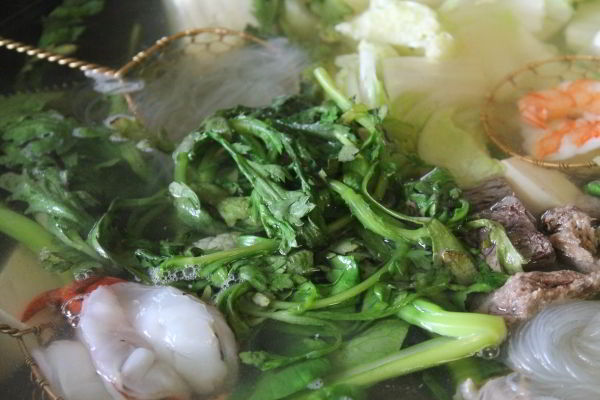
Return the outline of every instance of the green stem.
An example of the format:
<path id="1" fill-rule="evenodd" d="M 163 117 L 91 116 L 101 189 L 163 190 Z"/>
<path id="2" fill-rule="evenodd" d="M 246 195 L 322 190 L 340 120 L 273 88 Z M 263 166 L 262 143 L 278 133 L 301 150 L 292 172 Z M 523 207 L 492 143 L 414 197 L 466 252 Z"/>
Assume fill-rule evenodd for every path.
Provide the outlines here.
<path id="1" fill-rule="evenodd" d="M 420 327 L 430 332 L 446 336 L 459 338 L 474 335 L 484 336 L 491 339 L 492 342 L 500 342 L 506 337 L 506 329 L 503 318 L 486 314 L 463 312 L 453 312 L 447 311 L 435 304 L 422 299 L 418 299 L 406 306 L 398 313 L 399 317 L 412 324 Z"/>
<path id="2" fill-rule="evenodd" d="M 168 199 L 167 194 L 168 193 L 167 189 L 162 189 L 150 196 L 141 198 L 134 198 L 118 199 L 115 205 L 116 208 L 134 208 L 150 206 L 157 205 L 163 203 Z"/>
<path id="3" fill-rule="evenodd" d="M 354 219 L 351 215 L 347 215 L 342 217 L 335 220 L 327 226 L 327 232 L 330 234 L 336 233 L 338 231 L 344 228 L 351 223 Z"/>
<path id="4" fill-rule="evenodd" d="M 323 326 L 332 327 L 333 325 L 327 321 L 319 319 L 291 313 L 286 311 L 268 311 L 260 309 L 258 307 L 248 304 L 240 304 L 240 309 L 245 313 L 254 317 L 267 318 L 295 325 L 304 325 Z"/>
<path id="5" fill-rule="evenodd" d="M 322 67 L 318 67 L 313 72 L 315 77 L 325 92 L 327 96 L 331 98 L 341 110 L 345 112 L 350 110 L 355 104 L 345 96 L 337 88 L 333 80 L 326 70 Z M 367 116 L 357 117 L 356 121 L 371 133 L 375 132 L 376 128 L 372 119 Z"/>
<path id="6" fill-rule="evenodd" d="M 383 358 L 334 375 L 328 381 L 329 385 L 351 384 L 361 386 L 367 386 L 394 377 L 436 366 L 452 361 L 468 357 L 488 347 L 497 346 L 505 339 L 507 331 L 503 319 L 496 316 L 472 313 L 449 312 L 434 304 L 424 300 L 416 300 L 412 303 L 402 308 L 398 314 L 403 319 L 412 324 L 422 327 L 430 332 L 445 335 L 415 345 Z"/>
<path id="7" fill-rule="evenodd" d="M 378 163 L 373 163 L 364 177 L 362 182 L 361 187 L 362 192 L 369 201 L 379 209 L 393 217 L 405 221 L 422 225 L 428 222 L 431 218 L 418 217 L 414 217 L 410 216 L 391 210 L 380 203 L 369 193 L 368 189 L 368 185 L 370 180 L 373 175 Z M 376 197 L 377 195 L 377 188 L 376 190 Z"/>
<path id="8" fill-rule="evenodd" d="M 386 263 L 377 271 L 370 276 L 365 280 L 347 290 L 326 298 L 316 300 L 312 304 L 305 306 L 301 303 L 277 301 L 271 302 L 275 308 L 287 309 L 291 309 L 295 308 L 300 309 L 312 310 L 324 308 L 342 303 L 347 300 L 357 296 L 377 283 L 384 274 L 389 271 L 389 267 L 399 259 L 404 256 L 408 250 L 408 246 L 404 245 L 402 249 L 396 253 L 396 255 Z"/>
<path id="9" fill-rule="evenodd" d="M 242 258 L 251 256 L 262 253 L 275 251 L 279 246 L 279 242 L 271 239 L 263 239 L 249 246 L 235 248 L 230 250 L 220 251 L 196 257 L 182 256 L 178 256 L 172 257 L 164 261 L 161 266 L 162 268 L 167 269 L 175 267 L 185 267 L 186 265 L 203 266 L 216 262 L 225 263 L 233 261 Z"/>
<path id="10" fill-rule="evenodd" d="M 333 376 L 329 382 L 331 386 L 346 384 L 360 386 L 369 386 L 384 380 L 440 365 L 472 355 L 490 345 L 490 341 L 486 337 L 476 336 L 471 336 L 464 338 L 454 338 L 440 337 L 428 340 L 400 351 L 392 355 Z"/>
<path id="11" fill-rule="evenodd" d="M 174 180 L 177 182 L 186 183 L 186 174 L 189 161 L 188 152 L 182 152 L 177 155 L 177 159 L 175 165 L 174 176 Z"/>
<path id="12" fill-rule="evenodd" d="M 313 72 L 315 77 L 325 92 L 327 96 L 331 98 L 342 111 L 347 111 L 351 109 L 354 103 L 350 100 L 339 91 L 335 85 L 334 81 L 323 67 L 317 67 Z"/>
<path id="13" fill-rule="evenodd" d="M 361 194 L 357 193 L 351 188 L 341 182 L 334 180 L 329 181 L 330 186 L 335 192 L 339 194 L 350 209 L 353 215 L 362 223 L 364 227 L 379 235 L 397 242 L 401 241 L 418 242 L 427 237 L 428 237 L 428 229 L 422 228 L 412 230 L 399 227 L 397 221 L 385 217 L 375 212 Z"/>
<path id="14" fill-rule="evenodd" d="M 584 187 L 585 192 L 593 196 L 600 197 L 600 180 L 595 180 L 586 184 Z"/>
<path id="15" fill-rule="evenodd" d="M 387 174 L 383 173 L 381 173 L 375 187 L 373 198 L 378 202 L 380 202 L 384 197 L 389 185 L 389 178 Z"/>
<path id="16" fill-rule="evenodd" d="M 6 234 L 27 247 L 33 252 L 37 254 L 44 249 L 54 250 L 57 248 L 54 236 L 34 221 L 16 212 L 15 212 L 0 204 L 0 231 Z"/>

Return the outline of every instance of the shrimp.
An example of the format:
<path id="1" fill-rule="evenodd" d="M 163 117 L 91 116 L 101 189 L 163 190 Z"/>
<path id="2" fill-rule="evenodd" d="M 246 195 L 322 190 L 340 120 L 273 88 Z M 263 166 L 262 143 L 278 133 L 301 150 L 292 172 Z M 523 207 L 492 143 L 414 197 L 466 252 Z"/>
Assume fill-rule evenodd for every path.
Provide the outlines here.
<path id="1" fill-rule="evenodd" d="M 21 315 L 21 321 L 26 322 L 43 309 L 49 306 L 62 307 L 66 307 L 65 311 L 67 311 L 72 314 L 78 314 L 81 310 L 81 304 L 82 300 L 81 296 L 91 292 L 100 286 L 109 285 L 120 282 L 125 282 L 121 279 L 112 277 L 99 277 L 95 276 L 83 280 L 77 281 L 63 287 L 46 291 L 35 297 L 29 302 L 26 308 Z"/>
<path id="2" fill-rule="evenodd" d="M 194 394 L 218 394 L 235 382 L 238 369 L 237 348 L 234 336 L 221 314 L 213 307 L 172 287 L 147 286 L 114 278 L 95 278 L 42 294 L 34 299 L 23 314 L 25 318 L 30 318 L 44 306 L 44 302 L 62 306 L 63 311 L 74 312 L 79 319 L 75 330 L 78 341 L 87 351 L 90 362 L 113 399 L 142 400 L 159 399 L 182 400 L 190 399 Z M 70 344 L 69 349 L 74 349 L 76 355 L 80 356 L 78 348 Z M 54 384 L 60 387 L 65 387 L 60 380 Z M 64 396 L 68 400 L 77 398 Z"/>
<path id="3" fill-rule="evenodd" d="M 570 158 L 578 154 L 583 154 L 600 147 L 600 81 L 581 79 L 575 81 L 565 82 L 552 89 L 529 93 L 519 100 L 518 105 L 521 116 L 524 121 L 523 132 L 526 147 L 532 155 L 539 159 L 553 159 L 557 160 Z"/>
<path id="4" fill-rule="evenodd" d="M 99 375 L 125 397 L 138 400 L 145 399 L 162 399 L 166 398 L 187 399 L 191 398 L 191 389 L 168 362 L 159 358 L 151 344 L 147 341 L 142 332 L 137 331 L 132 325 L 126 310 L 119 297 L 108 287 L 102 286 L 93 291 L 85 298 L 77 329 L 78 336 L 90 353 L 91 359 Z"/>
<path id="5" fill-rule="evenodd" d="M 585 152 L 598 146 L 600 139 L 600 120 L 588 120 L 580 119 L 578 120 L 567 120 L 561 121 L 555 129 L 548 129 L 535 143 L 534 154 L 538 159 L 551 158 L 568 158 L 569 155 L 577 153 Z M 561 157 L 564 153 L 565 157 Z"/>
<path id="6" fill-rule="evenodd" d="M 521 115 L 526 122 L 538 128 L 547 129 L 550 122 L 555 120 L 566 119 L 577 119 L 587 113 L 596 114 L 600 115 L 600 81 L 584 79 L 580 79 L 575 81 L 565 82 L 555 88 L 541 91 L 532 92 L 521 98 L 518 102 L 518 108 Z"/>
<path id="7" fill-rule="evenodd" d="M 100 304 L 114 295 L 121 305 L 135 331 L 143 333 L 144 339 L 155 353 L 157 360 L 163 360 L 169 363 L 177 374 L 191 387 L 194 393 L 203 394 L 213 393 L 234 383 L 237 376 L 237 355 L 235 338 L 224 319 L 215 308 L 202 302 L 193 296 L 186 295 L 177 289 L 166 286 L 151 287 L 133 283 L 121 283 L 106 287 L 102 287 L 95 291 L 85 300 L 80 322 L 81 329 L 88 334 L 89 345 L 94 346 L 93 336 L 95 331 L 84 326 L 88 319 L 87 308 Z"/>

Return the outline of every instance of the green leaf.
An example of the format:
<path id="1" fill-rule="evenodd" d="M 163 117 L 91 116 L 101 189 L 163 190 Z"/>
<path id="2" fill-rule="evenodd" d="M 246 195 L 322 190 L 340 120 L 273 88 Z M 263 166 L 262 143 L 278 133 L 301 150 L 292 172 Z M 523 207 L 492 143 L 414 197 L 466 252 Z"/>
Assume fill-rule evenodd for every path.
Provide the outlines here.
<path id="1" fill-rule="evenodd" d="M 19 123 L 30 116 L 42 111 L 46 106 L 49 103 L 63 96 L 63 93 L 59 92 L 37 92 L 32 94 L 28 93 L 24 94 L 20 94 L 4 97 L 0 97 L 0 108 L 2 112 L 0 116 L 0 130 L 4 130 L 8 126 Z"/>
<path id="2" fill-rule="evenodd" d="M 584 187 L 585 192 L 593 196 L 600 197 L 600 180 L 595 180 L 586 184 Z"/>
<path id="3" fill-rule="evenodd" d="M 266 275 L 256 266 L 252 265 L 246 265 L 239 268 L 238 272 L 238 276 L 241 281 L 246 281 L 252 285 L 254 289 L 263 292 L 267 290 L 268 282 Z"/>
<path id="4" fill-rule="evenodd" d="M 433 218 L 427 225 L 427 229 L 430 235 L 432 244 L 434 262 L 440 265 L 445 265 L 453 274 L 457 282 L 461 284 L 468 284 L 473 282 L 477 275 L 477 271 L 471 257 L 460 242 L 445 225 Z"/>
<path id="5" fill-rule="evenodd" d="M 282 0 L 253 0 L 253 14 L 257 20 L 263 33 L 269 35 L 273 35 L 278 33 L 278 29 L 277 27 L 279 15 L 282 3 Z"/>
<path id="6" fill-rule="evenodd" d="M 466 217 L 469 211 L 469 204 L 462 196 L 462 192 L 458 187 L 451 176 L 445 169 L 439 168 L 435 168 L 423 176 L 417 181 L 408 182 L 404 184 L 404 190 L 407 201 L 416 208 L 421 216 L 435 218 L 444 223 L 453 224 L 457 224 L 463 221 Z"/>
<path id="7" fill-rule="evenodd" d="M 470 229 L 486 229 L 489 233 L 489 239 L 494 247 L 499 261 L 505 272 L 509 274 L 514 274 L 518 272 L 523 272 L 522 266 L 528 262 L 516 249 L 506 234 L 503 226 L 498 222 L 486 219 L 478 219 L 467 223 L 467 227 Z"/>
<path id="8" fill-rule="evenodd" d="M 377 322 L 360 334 L 349 340 L 344 342 L 338 350 L 329 356 L 333 368 L 338 371 L 351 368 L 382 358 L 399 350 L 408 332 L 409 326 L 406 322 L 398 319 L 385 319 Z"/>
<path id="9" fill-rule="evenodd" d="M 335 24 L 343 20 L 347 17 L 352 15 L 352 8 L 343 0 L 311 0 L 309 3 L 309 7 L 313 13 L 319 16 L 327 24 Z"/>
<path id="10" fill-rule="evenodd" d="M 300 362 L 277 370 L 267 372 L 261 375 L 251 396 L 248 397 L 249 400 L 274 400 L 281 399 L 295 393 L 305 389 L 308 384 L 321 377 L 330 369 L 331 365 L 329 361 L 325 359 L 314 359 Z"/>
<path id="11" fill-rule="evenodd" d="M 209 212 L 203 208 L 197 195 L 190 187 L 183 183 L 177 182 L 172 182 L 169 186 L 169 192 L 174 201 L 174 205 L 178 218 L 189 227 L 200 232 L 212 235 L 224 232 L 226 230 L 223 224 L 213 219 Z"/>
<path id="12" fill-rule="evenodd" d="M 309 281 L 304 283 L 297 287 L 291 300 L 297 303 L 301 303 L 301 308 L 306 308 L 310 306 L 317 298 L 319 294 L 316 285 Z"/>
<path id="13" fill-rule="evenodd" d="M 323 287 L 324 291 L 328 297 L 345 291 L 357 285 L 360 281 L 360 272 L 356 259 L 352 256 L 337 255 L 330 259 L 330 264 L 332 269 L 328 271 L 327 276 L 328 280 L 333 284 L 327 288 L 327 286 Z"/>
<path id="14" fill-rule="evenodd" d="M 227 197 L 218 203 L 217 208 L 220 215 L 226 223 L 228 227 L 234 227 L 239 221 L 244 223 L 245 225 L 250 223 L 250 209 L 251 203 L 249 197 Z"/>
<path id="15" fill-rule="evenodd" d="M 448 392 L 447 387 L 437 374 L 434 374 L 431 370 L 427 370 L 422 373 L 422 378 L 424 383 L 434 396 L 435 400 L 452 400 L 451 396 Z"/>
<path id="16" fill-rule="evenodd" d="M 251 198 L 252 205 L 255 213 L 270 237 L 278 237 L 282 239 L 281 250 L 287 252 L 292 248 L 298 246 L 297 237 L 299 227 L 303 225 L 302 219 L 316 206 L 311 202 L 311 194 L 297 190 L 286 190 L 273 178 L 272 171 L 268 165 L 251 162 L 235 150 L 229 141 L 228 142 L 220 131 L 207 131 L 208 135 L 223 146 L 230 154 L 240 170 L 253 187 Z"/>
<path id="17" fill-rule="evenodd" d="M 59 172 L 51 168 L 47 168 L 29 174 L 25 172 L 19 175 L 10 172 L 0 176 L 0 188 L 6 190 L 11 193 L 9 199 L 15 201 L 22 201 L 27 203 L 28 207 L 25 212 L 32 214 L 42 213 L 68 222 L 82 233 L 86 234 L 95 221 L 84 208 L 90 205 L 95 206 L 96 204 L 85 204 L 81 196 L 76 193 L 69 192 L 64 186 Z"/>
<path id="18" fill-rule="evenodd" d="M 265 257 L 266 268 L 267 268 L 271 271 L 280 273 L 284 272 L 288 272 L 301 275 L 307 275 L 316 271 L 314 264 L 314 254 L 311 250 L 302 249 L 290 253 L 286 255 L 269 256 Z"/>

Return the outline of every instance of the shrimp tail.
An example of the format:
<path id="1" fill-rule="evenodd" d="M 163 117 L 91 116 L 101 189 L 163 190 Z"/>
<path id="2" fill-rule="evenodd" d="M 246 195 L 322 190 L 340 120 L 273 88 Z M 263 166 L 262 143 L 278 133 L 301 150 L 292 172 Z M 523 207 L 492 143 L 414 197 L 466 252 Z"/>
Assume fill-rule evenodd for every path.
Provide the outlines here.
<path id="1" fill-rule="evenodd" d="M 49 290 L 38 295 L 31 300 L 28 304 L 25 309 L 22 313 L 20 318 L 22 322 L 26 322 L 32 318 L 32 317 L 46 308 L 50 305 L 56 305 L 60 304 L 60 289 L 55 289 Z"/>
<path id="2" fill-rule="evenodd" d="M 70 312 L 77 315 L 81 310 L 82 301 L 71 301 L 78 296 L 84 295 L 91 292 L 101 286 L 106 286 L 122 282 L 126 282 L 122 279 L 113 277 L 108 277 L 94 276 L 79 281 L 75 281 L 63 287 L 49 290 L 42 293 L 36 296 L 30 301 L 21 315 L 21 321 L 26 322 L 38 313 L 50 306 L 60 307 L 67 304 Z"/>

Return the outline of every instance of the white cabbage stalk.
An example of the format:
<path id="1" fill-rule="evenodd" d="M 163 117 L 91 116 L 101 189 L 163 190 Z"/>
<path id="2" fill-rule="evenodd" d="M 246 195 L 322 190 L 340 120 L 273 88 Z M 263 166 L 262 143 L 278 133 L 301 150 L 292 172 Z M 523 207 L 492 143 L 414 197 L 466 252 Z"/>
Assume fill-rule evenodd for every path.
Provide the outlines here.
<path id="1" fill-rule="evenodd" d="M 443 106 L 466 105 L 470 107 L 478 107 L 491 88 L 508 73 L 531 61 L 553 57 L 557 52 L 555 48 L 541 42 L 522 26 L 519 20 L 502 6 L 495 3 L 485 3 L 469 4 L 464 3 L 440 14 L 446 22 L 456 42 L 456 52 L 443 59 L 428 59 L 421 57 L 386 57 L 381 61 L 384 86 L 392 104 L 400 97 L 408 93 L 421 93 L 435 104 Z M 392 106 L 392 115 L 396 116 Z"/>
<path id="2" fill-rule="evenodd" d="M 351 7 L 355 14 L 356 13 L 360 13 L 366 10 L 369 6 L 370 0 L 345 0 L 346 4 Z"/>
<path id="3" fill-rule="evenodd" d="M 358 44 L 358 54 L 344 55 L 336 58 L 335 63 L 340 69 L 336 77 L 336 85 L 342 89 L 348 97 L 353 97 L 359 103 L 365 104 L 370 108 L 378 107 L 387 103 L 387 98 L 383 84 L 380 78 L 381 60 L 390 57 L 396 56 L 397 52 L 389 46 L 380 45 L 363 40 Z"/>
<path id="4" fill-rule="evenodd" d="M 286 34 L 308 40 L 314 38 L 315 28 L 319 21 L 310 11 L 304 1 L 300 0 L 283 0 L 282 5 L 280 24 Z"/>
<path id="5" fill-rule="evenodd" d="M 561 206 L 568 204 L 573 204 L 595 217 L 600 217 L 600 200 L 594 197 L 586 195 L 563 173 L 555 170 L 539 167 L 515 157 L 512 157 L 501 161 L 505 168 L 504 176 L 518 196 L 532 213 L 538 214 L 550 208 Z"/>
<path id="6" fill-rule="evenodd" d="M 532 35 L 511 12 L 507 11 L 504 5 L 495 3 L 479 3 L 475 5 L 459 7 L 450 12 L 442 14 L 449 25 L 453 27 L 452 32 L 460 49 L 456 55 L 456 59 L 461 60 L 468 64 L 474 64 L 478 66 L 479 72 L 487 81 L 490 86 L 495 84 L 507 74 L 529 62 L 541 59 L 549 58 L 557 54 L 557 50 L 553 46 L 545 44 Z"/>
<path id="7" fill-rule="evenodd" d="M 600 2 L 587 2 L 579 5 L 575 14 L 565 30 L 565 39 L 568 47 L 575 52 L 586 53 L 600 55 Z"/>
<path id="8" fill-rule="evenodd" d="M 426 57 L 437 58 L 446 55 L 452 46 L 453 40 L 452 36 L 443 30 L 437 16 L 436 12 L 426 5 L 411 1 L 387 0 L 372 0 L 367 10 L 350 21 L 341 23 L 336 26 L 337 31 L 356 40 L 367 40 L 373 42 L 415 49 L 423 52 Z"/>
<path id="9" fill-rule="evenodd" d="M 247 24 L 251 23 L 256 24 L 255 19 L 252 14 L 252 1 L 227 0 L 215 1 L 189 0 L 163 0 L 163 4 L 166 12 L 170 32 L 173 33 L 187 29 L 193 28 L 212 27 L 224 27 L 236 30 L 244 30 Z"/>
<path id="10" fill-rule="evenodd" d="M 573 9 L 570 0 L 447 0 L 440 6 L 440 11 L 447 12 L 462 8 L 468 8 L 475 7 L 485 4 L 489 4 L 501 7 L 510 12 L 520 23 L 522 27 L 536 36 L 541 39 L 546 39 L 559 31 L 570 19 L 573 14 Z"/>
<path id="11" fill-rule="evenodd" d="M 393 99 L 407 92 L 420 92 L 427 95 L 431 100 L 448 105 L 464 103 L 481 97 L 487 89 L 486 80 L 479 67 L 479 63 L 472 59 L 466 60 L 454 58 L 446 60 L 432 60 L 421 57 L 390 57 L 382 60 L 382 73 L 387 93 Z"/>
<path id="12" fill-rule="evenodd" d="M 420 157 L 429 164 L 447 168 L 460 186 L 465 187 L 473 186 L 482 181 L 501 174 L 504 167 L 496 160 L 490 157 L 488 153 L 475 136 L 456 124 L 455 117 L 456 113 L 454 109 L 447 108 L 435 112 L 430 118 L 419 136 L 418 151 Z"/>

